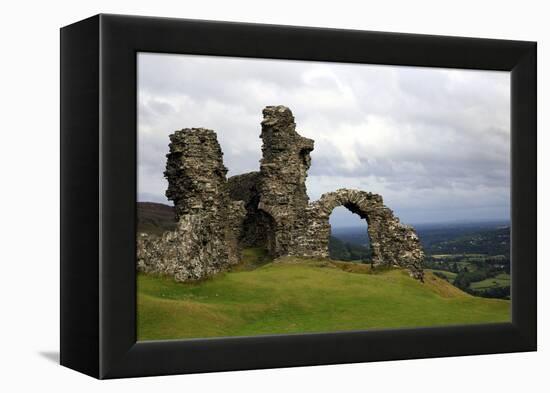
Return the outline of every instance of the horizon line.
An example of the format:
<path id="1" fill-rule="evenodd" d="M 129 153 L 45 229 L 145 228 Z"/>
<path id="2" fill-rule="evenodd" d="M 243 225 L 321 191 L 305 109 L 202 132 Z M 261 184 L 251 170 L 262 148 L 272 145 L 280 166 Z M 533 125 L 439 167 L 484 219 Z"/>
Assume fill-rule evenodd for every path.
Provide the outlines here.
<path id="1" fill-rule="evenodd" d="M 406 225 L 419 226 L 426 225 L 459 224 L 470 224 L 493 223 L 511 223 L 511 218 L 487 218 L 485 219 L 475 219 L 469 220 L 465 219 L 449 220 L 434 221 L 414 222 L 406 222 L 400 221 Z M 331 224 L 331 228 L 362 228 L 364 225 L 347 225 Z M 151 201 L 136 200 L 136 203 L 152 203 L 162 205 L 173 208 L 174 206 L 166 204 L 161 202 Z"/>

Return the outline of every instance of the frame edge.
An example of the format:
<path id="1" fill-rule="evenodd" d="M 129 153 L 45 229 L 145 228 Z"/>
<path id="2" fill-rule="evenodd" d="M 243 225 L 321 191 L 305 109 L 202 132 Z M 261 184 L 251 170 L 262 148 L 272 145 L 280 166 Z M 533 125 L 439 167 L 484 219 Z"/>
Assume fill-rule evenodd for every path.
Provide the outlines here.
<path id="1" fill-rule="evenodd" d="M 99 226 L 98 187 L 99 145 L 98 141 L 99 119 L 99 16 L 92 17 L 64 27 L 60 31 L 60 219 L 61 223 L 60 242 L 60 364 L 93 377 L 99 378 L 99 269 L 98 246 Z"/>
<path id="2" fill-rule="evenodd" d="M 134 266 L 113 265 L 114 261 L 126 260 L 135 245 L 124 251 L 119 244 L 125 244 L 128 236 L 127 229 L 134 224 L 127 198 L 134 181 L 120 176 L 129 173 L 127 160 L 135 156 L 124 146 L 135 139 L 135 134 L 121 135 L 135 131 L 135 100 L 128 96 L 135 93 L 133 82 L 135 71 L 129 60 L 134 56 L 134 49 L 145 50 L 161 47 L 157 40 L 181 29 L 186 33 L 198 30 L 207 43 L 197 44 L 182 33 L 173 40 L 164 40 L 162 53 L 176 53 L 184 46 L 192 53 L 225 55 L 229 52 L 237 50 L 233 56 L 254 57 L 249 54 L 255 51 L 237 40 L 259 33 L 269 43 L 281 42 L 278 33 L 296 35 L 304 33 L 313 40 L 322 38 L 331 33 L 352 38 L 352 47 L 360 44 L 361 34 L 365 34 L 368 46 L 378 50 L 387 36 L 391 38 L 389 45 L 400 45 L 406 50 L 395 56 L 387 53 L 373 59 L 372 64 L 394 64 L 395 58 L 404 65 L 490 69 L 512 71 L 512 99 L 519 103 L 529 95 L 521 109 L 512 109 L 512 134 L 527 133 L 527 140 L 515 144 L 518 134 L 512 137 L 512 150 L 523 159 L 536 150 L 536 125 L 529 116 L 536 114 L 536 93 L 529 92 L 528 86 L 536 86 L 536 64 L 529 55 L 537 44 L 525 41 L 488 40 L 456 37 L 426 36 L 386 33 L 247 24 L 133 17 L 102 15 L 101 65 L 103 86 L 101 104 L 103 120 L 101 130 L 105 144 L 101 148 L 106 154 L 100 179 L 104 187 L 101 197 L 105 208 L 102 214 L 106 242 L 100 246 L 106 252 L 100 284 L 104 296 L 100 304 L 101 318 L 101 378 L 106 378 L 296 366 L 467 355 L 527 351 L 536 350 L 536 285 L 532 288 L 536 269 L 522 267 L 515 290 L 521 287 L 522 294 L 513 308 L 513 323 L 496 330 L 493 326 L 478 325 L 454 328 L 437 328 L 432 332 L 442 340 L 440 350 L 427 340 L 423 343 L 432 349 L 413 350 L 414 345 L 381 347 L 377 339 L 393 341 L 393 334 L 404 335 L 401 331 L 349 333 L 294 337 L 284 335 L 277 337 L 218 338 L 210 341 L 137 343 L 130 336 L 135 330 L 135 315 L 131 314 L 131 306 L 135 301 L 127 291 L 135 287 L 135 282 L 128 282 L 127 275 L 135 274 Z M 330 338 L 353 349 L 359 342 L 368 341 L 369 354 L 342 354 L 342 349 L 333 346 L 332 351 L 341 355 L 339 360 L 313 359 L 291 360 L 300 347 L 308 355 L 318 345 L 321 338 Z M 536 240 L 523 241 L 536 233 L 536 207 L 529 206 L 522 210 L 515 239 L 522 244 L 536 245 Z M 223 357 L 234 350 L 235 344 L 262 345 L 274 359 L 260 361 L 253 352 L 228 366 L 223 364 Z M 473 334 L 483 348 L 461 347 L 460 340 L 444 348 L 443 336 L 458 333 Z M 460 52 L 437 56 L 437 60 L 420 50 L 430 42 L 444 49 L 449 42 Z M 285 46 L 255 57 L 281 58 L 289 49 Z M 352 62 L 347 50 L 341 49 L 330 61 Z M 536 177 L 527 176 L 523 182 L 529 193 L 536 189 Z M 512 190 L 514 200 L 532 204 L 533 198 Z M 209 356 L 189 359 L 199 353 L 197 347 L 205 344 L 211 351 Z M 229 34 L 229 47 L 219 45 L 221 31 Z M 294 344 L 290 354 L 279 354 L 276 348 Z M 527 170 L 534 168 L 531 160 L 519 166 Z M 120 157 L 121 151 L 127 152 L 121 165 L 115 158 Z M 292 52 L 289 57 L 299 59 L 301 55 Z M 520 91 L 514 86 L 526 83 Z M 402 39 L 410 44 L 398 43 Z M 116 180 L 124 179 L 124 185 Z M 124 216 L 126 221 L 116 220 Z M 534 166 L 536 176 L 536 158 Z"/>

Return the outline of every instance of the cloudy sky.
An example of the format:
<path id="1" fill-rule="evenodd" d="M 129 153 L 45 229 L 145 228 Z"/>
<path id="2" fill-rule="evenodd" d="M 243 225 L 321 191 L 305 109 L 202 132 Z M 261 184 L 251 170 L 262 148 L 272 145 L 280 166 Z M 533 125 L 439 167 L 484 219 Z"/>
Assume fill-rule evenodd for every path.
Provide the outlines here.
<path id="1" fill-rule="evenodd" d="M 163 196 L 167 186 L 163 173 L 170 134 L 181 128 L 203 127 L 215 130 L 224 153 L 224 163 L 229 170 L 228 176 L 258 170 L 261 156 L 260 124 L 264 107 L 268 105 L 286 105 L 294 112 L 298 133 L 316 141 L 307 183 L 309 198 L 314 201 L 323 193 L 344 187 L 361 189 L 381 194 L 386 204 L 406 223 L 496 220 L 508 220 L 510 210 L 510 76 L 508 72 L 481 71 L 240 58 L 140 53 L 138 57 L 138 200 L 172 204 Z M 359 222 L 343 209 L 337 209 L 330 219 L 335 226 L 355 225 Z"/>

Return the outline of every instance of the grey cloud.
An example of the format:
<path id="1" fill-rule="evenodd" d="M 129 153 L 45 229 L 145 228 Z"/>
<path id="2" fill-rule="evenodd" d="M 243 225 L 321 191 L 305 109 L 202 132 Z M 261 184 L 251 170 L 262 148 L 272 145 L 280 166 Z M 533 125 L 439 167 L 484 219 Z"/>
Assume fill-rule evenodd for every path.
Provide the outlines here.
<path id="1" fill-rule="evenodd" d="M 405 221 L 442 221 L 456 218 L 506 218 L 509 214 L 510 123 L 509 73 L 421 68 L 190 56 L 142 54 L 139 58 L 139 118 L 138 122 L 139 198 L 164 201 L 165 182 L 162 177 L 169 134 L 184 127 L 208 127 L 216 131 L 224 153 L 224 161 L 231 175 L 258 169 L 261 156 L 260 125 L 262 108 L 267 105 L 283 104 L 293 109 L 300 134 L 316 140 L 312 166 L 307 182 L 311 199 L 337 187 L 355 187 L 381 193 Z"/>

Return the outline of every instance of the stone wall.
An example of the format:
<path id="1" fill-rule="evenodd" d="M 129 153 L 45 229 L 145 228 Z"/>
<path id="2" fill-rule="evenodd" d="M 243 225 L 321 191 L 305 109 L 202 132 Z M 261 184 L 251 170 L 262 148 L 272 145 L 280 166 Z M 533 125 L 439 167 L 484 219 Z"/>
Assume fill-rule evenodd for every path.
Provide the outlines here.
<path id="1" fill-rule="evenodd" d="M 391 210 L 383 204 L 382 196 L 365 191 L 342 189 L 324 194 L 319 200 L 309 204 L 305 182 L 311 162 L 310 153 L 314 147 L 314 141 L 298 134 L 292 112 L 284 106 L 268 106 L 263 111 L 261 138 L 263 143 L 259 172 L 251 172 L 226 179 L 227 170 L 223 163 L 223 155 L 214 131 L 202 128 L 183 129 L 171 135 L 165 174 L 169 184 L 165 195 L 174 202 L 178 224 L 175 231 L 166 232 L 160 239 L 142 234 L 138 235 L 138 268 L 143 271 L 172 275 L 179 281 L 200 280 L 228 268 L 239 261 L 241 247 L 265 246 L 273 257 L 289 255 L 301 257 L 329 257 L 330 216 L 335 207 L 343 206 L 367 221 L 374 265 L 387 265 L 407 268 L 416 279 L 423 279 L 422 266 L 424 254 L 414 229 L 400 223 Z"/>
<path id="2" fill-rule="evenodd" d="M 171 135 L 165 174 L 169 184 L 165 195 L 174 202 L 178 224 L 175 231 L 167 232 L 160 238 L 154 238 L 143 234 L 138 237 L 138 268 L 143 271 L 171 275 L 180 281 L 201 280 L 226 269 L 240 260 L 239 238 L 243 227 L 242 223 L 246 213 L 243 201 L 230 200 L 226 177 L 227 170 L 223 164 L 223 155 L 214 131 L 202 128 L 193 128 L 177 131 Z"/>

